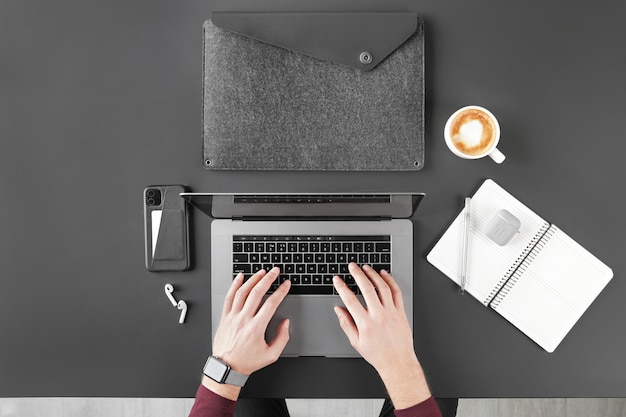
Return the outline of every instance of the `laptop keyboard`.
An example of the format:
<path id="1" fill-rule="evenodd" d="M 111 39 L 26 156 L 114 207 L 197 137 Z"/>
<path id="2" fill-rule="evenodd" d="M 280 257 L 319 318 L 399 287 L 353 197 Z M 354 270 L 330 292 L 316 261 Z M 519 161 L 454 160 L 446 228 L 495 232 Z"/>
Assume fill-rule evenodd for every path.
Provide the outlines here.
<path id="1" fill-rule="evenodd" d="M 350 288 L 357 294 L 359 293 L 357 285 L 348 270 L 348 263 L 354 262 L 360 265 L 368 264 L 378 271 L 384 269 L 391 273 L 391 239 L 389 235 L 366 236 L 334 236 L 324 235 L 286 236 L 282 235 L 270 236 L 234 235 L 233 240 L 233 278 L 240 272 L 244 272 L 244 278 L 248 279 L 251 275 L 261 269 L 269 270 L 276 266 L 280 268 L 281 274 L 268 292 L 272 292 L 285 280 L 291 280 L 292 286 L 289 294 L 312 294 L 323 295 L 336 294 L 331 280 L 337 275 L 343 278 Z"/>

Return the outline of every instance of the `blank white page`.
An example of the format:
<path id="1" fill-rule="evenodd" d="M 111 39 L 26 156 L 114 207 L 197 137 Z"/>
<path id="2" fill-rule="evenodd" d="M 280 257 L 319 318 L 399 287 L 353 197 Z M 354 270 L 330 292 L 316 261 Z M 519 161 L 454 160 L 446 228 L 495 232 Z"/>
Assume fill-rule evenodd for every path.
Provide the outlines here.
<path id="1" fill-rule="evenodd" d="M 548 233 L 552 235 L 544 244 L 540 243 L 520 270 L 524 269 L 511 286 L 501 300 L 494 301 L 493 308 L 548 352 L 553 352 L 567 334 L 607 284 L 613 276 L 612 270 L 554 225 Z"/>

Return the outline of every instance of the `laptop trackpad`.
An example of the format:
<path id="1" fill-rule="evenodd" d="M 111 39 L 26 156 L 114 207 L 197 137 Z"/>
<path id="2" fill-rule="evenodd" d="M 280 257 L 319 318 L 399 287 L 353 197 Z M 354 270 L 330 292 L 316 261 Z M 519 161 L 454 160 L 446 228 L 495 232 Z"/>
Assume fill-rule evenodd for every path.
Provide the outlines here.
<path id="1" fill-rule="evenodd" d="M 274 338 L 278 324 L 285 318 L 290 318 L 290 339 L 281 356 L 315 356 L 338 357 L 361 357 L 350 344 L 344 332 L 340 327 L 339 322 L 333 308 L 337 305 L 344 306 L 339 296 L 313 296 L 289 295 L 283 301 L 271 321 L 266 335 L 268 342 Z"/>

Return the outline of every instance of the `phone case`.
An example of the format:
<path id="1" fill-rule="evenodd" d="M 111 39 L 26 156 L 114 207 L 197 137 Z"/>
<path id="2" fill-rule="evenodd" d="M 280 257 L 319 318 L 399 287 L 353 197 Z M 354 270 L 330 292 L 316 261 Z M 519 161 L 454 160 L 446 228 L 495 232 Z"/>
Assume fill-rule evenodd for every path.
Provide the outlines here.
<path id="1" fill-rule="evenodd" d="M 159 185 L 146 187 L 143 194 L 144 200 L 145 263 L 148 270 L 153 272 L 162 271 L 183 271 L 188 269 L 190 264 L 189 257 L 189 246 L 188 213 L 185 200 L 178 194 L 187 191 L 186 187 L 179 185 Z"/>

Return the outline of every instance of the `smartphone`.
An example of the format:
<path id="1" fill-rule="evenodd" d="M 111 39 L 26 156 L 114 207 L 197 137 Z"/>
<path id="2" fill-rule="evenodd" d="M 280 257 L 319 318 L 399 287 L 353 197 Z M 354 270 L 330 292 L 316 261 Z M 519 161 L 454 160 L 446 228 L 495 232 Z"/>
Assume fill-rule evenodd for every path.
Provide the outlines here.
<path id="1" fill-rule="evenodd" d="M 144 211 L 145 259 L 146 269 L 154 272 L 163 271 L 185 271 L 190 267 L 189 250 L 189 223 L 187 203 L 179 194 L 187 191 L 187 187 L 180 185 L 153 185 L 145 188 L 143 193 Z"/>

